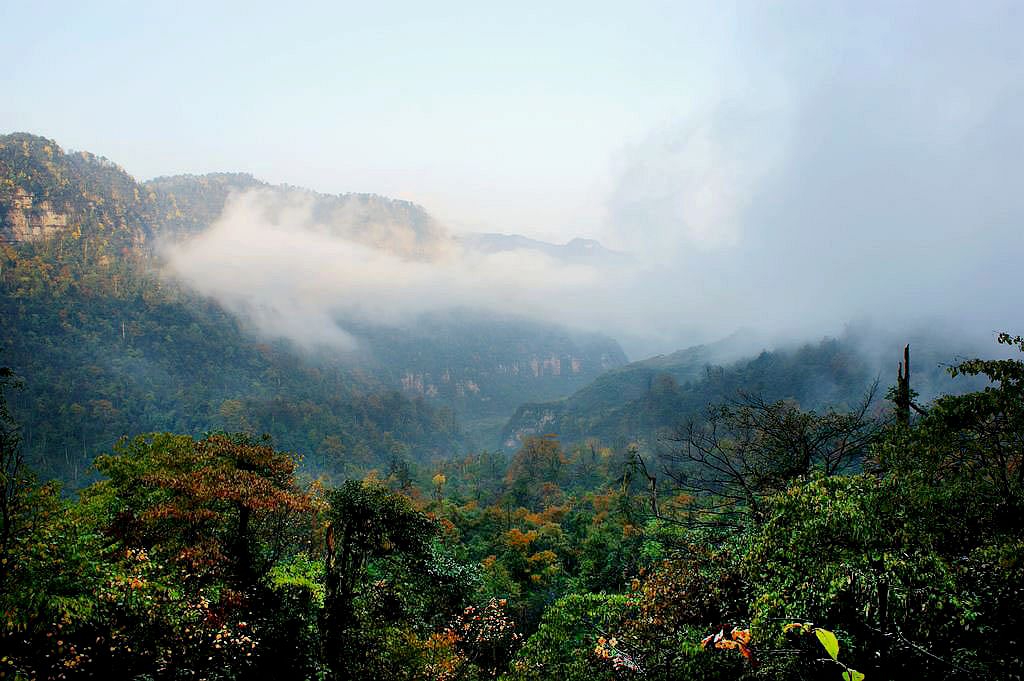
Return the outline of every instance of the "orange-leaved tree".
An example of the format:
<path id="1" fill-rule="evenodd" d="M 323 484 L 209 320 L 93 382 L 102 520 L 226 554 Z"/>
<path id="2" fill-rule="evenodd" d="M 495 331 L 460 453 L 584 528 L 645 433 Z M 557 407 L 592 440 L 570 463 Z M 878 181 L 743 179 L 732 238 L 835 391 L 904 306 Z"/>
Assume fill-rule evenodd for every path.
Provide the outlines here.
<path id="1" fill-rule="evenodd" d="M 254 585 L 283 553 L 296 531 L 312 520 L 312 499 L 295 482 L 296 459 L 243 435 L 212 434 L 198 441 L 188 436 L 163 433 L 141 436 L 116 447 L 115 454 L 99 457 L 95 465 L 107 478 L 86 493 L 102 510 L 107 532 L 128 547 L 148 549 L 201 581 L 224 578 L 241 589 Z"/>

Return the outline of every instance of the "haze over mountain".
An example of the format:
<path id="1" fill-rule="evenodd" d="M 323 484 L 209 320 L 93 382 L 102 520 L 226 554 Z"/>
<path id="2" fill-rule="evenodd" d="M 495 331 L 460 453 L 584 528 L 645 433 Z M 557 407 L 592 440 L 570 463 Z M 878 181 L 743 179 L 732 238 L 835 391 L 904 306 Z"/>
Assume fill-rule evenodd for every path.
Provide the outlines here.
<path id="1" fill-rule="evenodd" d="M 1021 681 L 1024 659 L 1024 313 L 1016 275 L 1024 256 L 1024 5 L 1018 0 L 855 2 L 850 0 L 582 2 L 338 1 L 0 2 L 5 62 L 0 72 L 0 681 L 267 681 L 885 681 L 897 679 Z"/>
<path id="2" fill-rule="evenodd" d="M 602 285 L 603 263 L 553 257 L 551 248 L 480 249 L 459 240 L 413 204 L 390 204 L 389 212 L 363 213 L 373 201 L 348 197 L 337 207 L 320 195 L 290 188 L 260 188 L 229 195 L 222 213 L 204 232 L 189 240 L 168 245 L 164 252 L 170 271 L 202 292 L 251 317 L 263 332 L 288 337 L 308 347 L 329 346 L 342 351 L 355 351 L 357 346 L 338 319 L 347 318 L 406 326 L 422 313 L 465 307 L 596 330 L 588 305 L 573 301 Z M 402 215 L 392 215 L 395 205 L 401 206 Z"/>
<path id="3" fill-rule="evenodd" d="M 633 430 L 596 423 L 595 417 L 629 407 L 665 375 L 686 384 L 708 365 L 726 365 L 769 348 L 784 350 L 795 345 L 789 336 L 746 330 L 725 341 L 639 362 L 624 373 L 597 378 L 627 360 L 616 342 L 595 332 L 603 318 L 642 311 L 646 300 L 612 310 L 599 304 L 634 291 L 628 287 L 652 265 L 581 238 L 559 246 L 517 235 L 453 234 L 418 205 L 367 194 L 324 195 L 294 187 L 270 185 L 242 172 L 165 177 L 138 184 L 117 165 L 84 152 L 66 154 L 52 141 L 29 135 L 10 135 L 0 143 L 7 180 L 0 195 L 0 235 L 12 245 L 37 246 L 57 265 L 72 257 L 84 277 L 96 268 L 129 267 L 144 275 L 159 270 L 164 281 L 183 285 L 234 314 L 240 325 L 214 334 L 256 333 L 255 339 L 288 341 L 293 361 L 317 366 L 326 358 L 337 378 L 370 390 L 397 390 L 405 397 L 453 409 L 473 442 L 487 446 L 500 440 L 511 447 L 521 435 L 552 429 L 566 438 L 646 436 L 675 424 L 696 405 L 725 396 L 695 385 L 689 407 L 680 407 L 678 395 L 661 391 L 659 411 L 665 418 Z M 860 332 L 842 348 L 861 365 L 860 388 L 888 362 L 921 313 L 913 310 L 896 327 L 883 329 L 859 322 Z M 930 363 L 990 349 L 985 331 L 957 329 L 927 356 Z M 238 370 L 233 387 L 214 388 L 207 399 L 215 405 L 243 394 L 261 394 L 255 379 Z M 32 357 L 17 332 L 29 329 L 15 324 L 6 344 L 16 357 Z M 638 346 L 653 341 L 644 331 L 612 325 L 614 330 Z M 783 396 L 805 401 L 813 387 L 796 388 L 786 377 L 774 378 L 790 391 Z M 621 382 L 638 368 L 643 375 L 635 387 Z M 189 407 L 197 424 L 203 424 L 207 410 Z M 246 418 L 252 426 L 261 421 L 255 403 Z M 606 394 L 613 402 L 595 405 L 589 394 Z M 833 397 L 841 404 L 852 400 L 851 388 Z M 93 442 L 109 439 L 101 429 L 87 438 Z M 548 404 L 586 386 L 568 401 Z M 138 377 L 147 373 L 137 364 L 129 371 Z M 131 324 L 121 318 L 123 341 Z"/>
<path id="4" fill-rule="evenodd" d="M 54 141 L 27 134 L 0 136 L 0 306 L 4 360 L 18 367 L 29 387 L 14 403 L 26 426 L 28 452 L 44 473 L 77 481 L 98 449 L 137 429 L 200 432 L 217 427 L 271 433 L 281 446 L 318 454 L 318 468 L 338 471 L 398 459 L 423 460 L 460 451 L 468 442 L 493 440 L 510 412 L 524 400 L 562 397 L 627 358 L 610 338 L 539 321 L 528 309 L 467 306 L 447 297 L 404 302 L 408 287 L 397 292 L 389 309 L 353 288 L 374 263 L 429 272 L 462 248 L 419 206 L 374 195 L 325 196 L 301 189 L 268 185 L 246 174 L 172 177 L 139 184 L 116 164 L 85 152 L 65 153 Z M 288 244 L 321 244 L 322 270 L 286 269 L 297 264 L 284 246 L 271 249 L 270 234 Z M 356 273 L 349 270 L 356 255 L 368 261 Z M 360 282 L 371 294 L 376 280 Z M 318 276 L 329 284 L 317 290 Z"/>
<path id="5" fill-rule="evenodd" d="M 553 434 L 569 445 L 589 441 L 618 444 L 641 443 L 647 452 L 655 452 L 689 422 L 702 422 L 711 406 L 740 401 L 745 394 L 770 401 L 785 400 L 817 412 L 854 410 L 872 393 L 871 412 L 884 411 L 886 389 L 895 384 L 901 345 L 908 342 L 913 351 L 913 380 L 918 399 L 923 405 L 938 396 L 983 388 L 983 383 L 963 377 L 954 380 L 947 371 L 957 360 L 975 353 L 1006 355 L 988 339 L 952 330 L 937 335 L 932 327 L 893 337 L 884 329 L 850 326 L 842 336 L 809 343 L 787 344 L 767 349 L 764 339 L 750 333 L 739 333 L 710 344 L 695 346 L 611 369 L 565 399 L 521 405 L 502 429 L 502 446 L 512 452 L 531 436 Z"/>
<path id="6" fill-rule="evenodd" d="M 1024 150 L 1024 102 L 1019 9 L 997 1 L 982 11 L 960 4 L 904 5 L 877 15 L 839 4 L 793 3 L 781 13 L 753 6 L 719 13 L 689 5 L 640 8 L 626 20 L 609 8 L 549 8 L 539 14 L 504 10 L 500 21 L 481 9 L 462 13 L 463 29 L 426 46 L 432 12 L 411 7 L 398 15 L 367 8 L 342 18 L 334 8 L 256 11 L 243 30 L 222 10 L 184 31 L 267 39 L 281 26 L 303 27 L 311 36 L 300 53 L 238 52 L 225 62 L 225 78 L 182 81 L 237 124 L 212 132 L 203 125 L 203 106 L 185 107 L 150 75 L 168 66 L 154 61 L 149 46 L 174 42 L 181 72 L 203 73 L 202 59 L 221 59 L 215 40 L 197 53 L 148 28 L 182 21 L 158 8 L 140 9 L 141 31 L 115 31 L 127 18 L 107 9 L 82 19 L 136 56 L 128 66 L 116 51 L 96 53 L 93 73 L 120 73 L 147 95 L 124 101 L 115 125 L 96 105 L 75 116 L 52 98 L 65 91 L 92 102 L 75 35 L 43 56 L 38 45 L 14 35 L 11 50 L 34 57 L 10 72 L 2 129 L 31 129 L 84 148 L 105 150 L 141 176 L 212 168 L 248 170 L 277 182 L 338 190 L 367 189 L 416 201 L 454 231 L 518 234 L 559 244 L 586 237 L 633 256 L 633 265 L 613 270 L 516 257 L 517 250 L 473 255 L 446 248 L 446 265 L 406 267 L 388 254 L 372 262 L 390 273 L 383 285 L 365 274 L 366 253 L 316 230 L 322 218 L 291 208 L 298 230 L 267 219 L 266 199 L 250 199 L 226 212 L 220 240 L 211 237 L 206 246 L 236 249 L 232 221 L 260 215 L 234 257 L 253 291 L 281 289 L 280 271 L 323 270 L 328 258 L 338 273 L 298 291 L 286 283 L 280 297 L 305 300 L 305 311 L 320 318 L 339 290 L 354 286 L 372 311 L 398 319 L 445 296 L 460 304 L 507 306 L 616 337 L 634 359 L 710 341 L 747 327 L 793 340 L 840 334 L 847 321 L 872 318 L 882 327 L 942 318 L 955 326 L 992 330 L 1020 322 L 1016 296 L 996 275 L 1024 256 L 1020 228 L 1024 212 L 1014 173 Z M 237 299 L 229 281 L 200 281 L 211 269 L 197 252 L 177 261 L 204 290 Z M 247 65 L 257 62 L 290 86 L 287 96 L 271 97 L 257 87 Z M 304 123 L 276 136 L 291 104 L 301 100 Z M 43 26 L 46 11 L 25 8 L 19 26 Z M 512 47 L 539 60 L 480 59 Z M 256 282 L 269 250 L 281 250 L 279 264 Z M 633 35 L 644 35 L 650 50 L 631 49 Z M 361 21 L 377 28 L 366 34 L 350 29 Z M 460 97 L 440 97 L 442 84 Z"/>

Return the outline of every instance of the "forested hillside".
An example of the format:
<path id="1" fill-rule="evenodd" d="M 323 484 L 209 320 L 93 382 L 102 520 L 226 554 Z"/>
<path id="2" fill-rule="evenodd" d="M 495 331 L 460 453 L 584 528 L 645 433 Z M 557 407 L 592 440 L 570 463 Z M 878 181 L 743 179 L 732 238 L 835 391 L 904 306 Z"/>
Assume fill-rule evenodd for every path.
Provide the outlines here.
<path id="1" fill-rule="evenodd" d="M 399 384 L 403 394 L 451 406 L 479 444 L 489 447 L 496 443 L 499 430 L 528 394 L 548 399 L 561 397 L 585 385 L 603 372 L 625 364 L 626 358 L 618 344 L 603 335 L 574 332 L 552 325 L 526 319 L 464 310 L 453 310 L 420 316 L 414 326 L 398 331 L 379 326 L 348 325 L 352 332 L 374 351 L 366 360 L 374 374 L 385 378 L 389 384 Z"/>
<path id="2" fill-rule="evenodd" d="M 1022 495 L 1020 433 L 1024 423 L 1024 362 L 1011 360 L 961 362 L 951 373 L 986 379 L 985 390 L 921 403 L 902 372 L 885 410 L 817 413 L 755 397 L 718 406 L 710 424 L 696 426 L 664 453 L 583 446 L 566 449 L 554 437 L 529 437 L 511 459 L 485 452 L 434 463 L 429 481 L 401 469 L 335 484 L 301 478 L 295 457 L 242 434 L 177 435 L 157 432 L 120 443 L 96 461 L 102 478 L 70 502 L 52 485 L 40 484 L 20 458 L 20 430 L 6 406 L 19 377 L 0 368 L 0 507 L 4 512 L 0 551 L 0 671 L 14 678 L 275 678 L 613 681 L 695 679 L 797 680 L 931 678 L 1016 679 L 1024 661 L 1013 642 L 1021 622 Z M 1024 353 L 1024 339 L 1003 336 L 1004 341 Z"/>
<path id="3" fill-rule="evenodd" d="M 619 347 L 609 339 L 467 308 L 434 312 L 400 325 L 345 320 L 360 350 L 335 354 L 257 335 L 245 320 L 163 273 L 160 245 L 200 233 L 232 189 L 257 184 L 241 175 L 172 178 L 141 186 L 105 159 L 62 152 L 48 140 L 16 134 L 0 139 L 4 205 L 0 271 L 0 676 L 17 679 L 357 679 L 567 681 L 722 679 L 778 681 L 1020 678 L 1024 663 L 1014 642 L 1021 623 L 1024 537 L 1021 433 L 1024 427 L 1024 339 L 1001 334 L 1004 359 L 957 360 L 950 336 L 910 357 L 897 351 L 875 360 L 868 347 L 888 348 L 889 340 L 852 335 L 736 360 L 746 348 L 740 336 L 627 365 Z M 325 198 L 321 208 L 366 218 L 334 224 L 373 245 L 402 223 L 404 258 L 429 258 L 433 226 L 411 205 L 361 196 Z M 570 397 L 520 406 L 504 435 L 507 453 L 478 445 L 524 397 L 554 399 L 573 390 Z"/>
<path id="4" fill-rule="evenodd" d="M 85 154 L 64 154 L 52 142 L 29 136 L 10 136 L 0 141 L 0 172 L 8 196 L 29 196 L 19 205 L 4 204 L 8 242 L 4 244 L 0 276 L 0 340 L 6 364 L 17 366 L 29 385 L 13 402 L 13 411 L 24 424 L 27 456 L 43 476 L 64 478 L 74 486 L 89 478 L 92 458 L 122 436 L 145 430 L 167 430 L 198 434 L 216 427 L 272 434 L 282 446 L 315 454 L 323 468 L 340 472 L 348 466 L 387 465 L 392 458 L 427 458 L 457 450 L 461 438 L 451 413 L 433 409 L 368 376 L 358 376 L 337 361 L 309 362 L 285 342 L 261 342 L 218 306 L 159 276 L 157 255 L 144 246 L 160 236 L 160 221 L 152 217 L 161 202 L 112 164 Z M 43 224 L 43 232 L 27 233 L 19 225 Z"/>
<path id="5" fill-rule="evenodd" d="M 736 399 L 742 393 L 758 395 L 768 400 L 791 400 L 807 409 L 847 409 L 857 406 L 878 380 L 884 386 L 892 381 L 895 368 L 881 353 L 886 344 L 876 339 L 869 347 L 855 334 L 792 348 L 761 352 L 752 358 L 728 359 L 744 354 L 744 338 L 732 337 L 715 344 L 692 347 L 672 354 L 635 362 L 608 372 L 565 399 L 521 405 L 503 429 L 502 439 L 505 448 L 515 448 L 524 436 L 553 433 L 569 444 L 593 438 L 606 443 L 644 442 L 652 445 L 688 422 L 705 418 L 707 406 Z M 962 391 L 975 386 L 968 381 L 952 382 L 945 369 L 959 356 L 963 356 L 964 341 L 950 336 L 939 339 L 910 336 L 921 349 L 915 353 L 916 386 L 927 399 L 941 393 Z M 890 357 L 900 346 L 895 338 L 888 344 Z"/>
<path id="6" fill-rule="evenodd" d="M 28 388 L 14 399 L 13 410 L 24 426 L 26 452 L 41 474 L 79 484 L 88 478 L 91 458 L 122 436 L 155 429 L 197 434 L 217 428 L 270 434 L 280 448 L 307 453 L 308 465 L 337 474 L 427 461 L 461 452 L 467 442 L 458 417 L 469 423 L 477 437 L 492 438 L 509 412 L 524 400 L 565 395 L 606 369 L 626 361 L 616 343 L 605 338 L 575 336 L 557 328 L 506 316 L 499 319 L 466 313 L 437 317 L 398 328 L 362 323 L 356 331 L 372 351 L 355 359 L 302 351 L 285 340 L 260 338 L 241 320 L 162 273 L 161 245 L 202 232 L 220 213 L 231 191 L 266 186 L 242 173 L 162 178 L 141 184 L 112 162 L 82 152 L 66 153 L 53 141 L 23 133 L 0 137 L 0 339 L 4 360 L 26 377 Z M 370 195 L 316 196 L 316 209 L 366 244 L 405 250 L 408 257 L 428 257 L 439 229 L 421 207 Z M 389 238 L 398 229 L 415 237 Z"/>
<path id="7" fill-rule="evenodd" d="M 1024 308 L 1015 274 L 1024 258 L 1024 6 L 1022 2 L 456 2 L 1 2 L 4 60 L 0 84 L 0 681 L 1024 681 Z"/>

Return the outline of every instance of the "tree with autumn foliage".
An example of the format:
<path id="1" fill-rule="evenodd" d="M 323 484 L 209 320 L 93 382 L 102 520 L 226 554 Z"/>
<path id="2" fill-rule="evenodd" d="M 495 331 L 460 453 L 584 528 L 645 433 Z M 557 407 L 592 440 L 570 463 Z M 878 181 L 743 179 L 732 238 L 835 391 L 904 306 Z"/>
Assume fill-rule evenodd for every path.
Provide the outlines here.
<path id="1" fill-rule="evenodd" d="M 287 625 L 288 613 L 275 612 L 281 593 L 273 588 L 273 567 L 292 560 L 297 553 L 309 550 L 315 519 L 315 499 L 295 481 L 296 459 L 245 435 L 213 434 L 198 440 L 182 435 L 152 434 L 119 444 L 113 454 L 100 457 L 95 465 L 107 477 L 84 492 L 76 513 L 102 537 L 107 548 L 133 574 L 144 567 L 145 576 L 127 577 L 130 590 L 172 595 L 165 614 L 152 621 L 148 634 L 155 630 L 172 639 L 165 647 L 177 647 L 172 666 L 196 669 L 223 656 L 206 654 L 207 647 L 220 653 L 232 650 L 239 638 L 251 644 L 230 667 L 239 673 L 260 658 L 263 670 L 280 665 L 302 668 L 304 655 L 282 639 L 293 626 Z"/>
<path id="2" fill-rule="evenodd" d="M 107 479 L 95 485 L 83 496 L 107 514 L 107 532 L 126 546 L 144 548 L 168 560 L 198 579 L 225 579 L 242 589 L 255 585 L 294 540 L 292 521 L 310 512 L 313 499 L 295 483 L 296 459 L 243 435 L 212 434 L 198 441 L 182 435 L 155 434 L 136 438 L 117 447 L 114 455 L 100 456 L 95 465 Z"/>

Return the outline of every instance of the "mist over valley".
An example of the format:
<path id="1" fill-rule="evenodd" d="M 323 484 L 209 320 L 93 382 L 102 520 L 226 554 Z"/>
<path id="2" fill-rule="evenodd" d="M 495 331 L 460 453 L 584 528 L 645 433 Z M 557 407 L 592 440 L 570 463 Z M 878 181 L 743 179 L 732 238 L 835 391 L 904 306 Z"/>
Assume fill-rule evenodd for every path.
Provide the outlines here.
<path id="1" fill-rule="evenodd" d="M 20 4 L 3 8 L 9 57 L 0 101 L 0 679 L 411 681 L 790 681 L 1020 678 L 1024 564 L 1024 324 L 1015 269 L 1023 259 L 1024 17 L 1017 3 L 820 3 L 487 4 L 339 3 Z"/>

